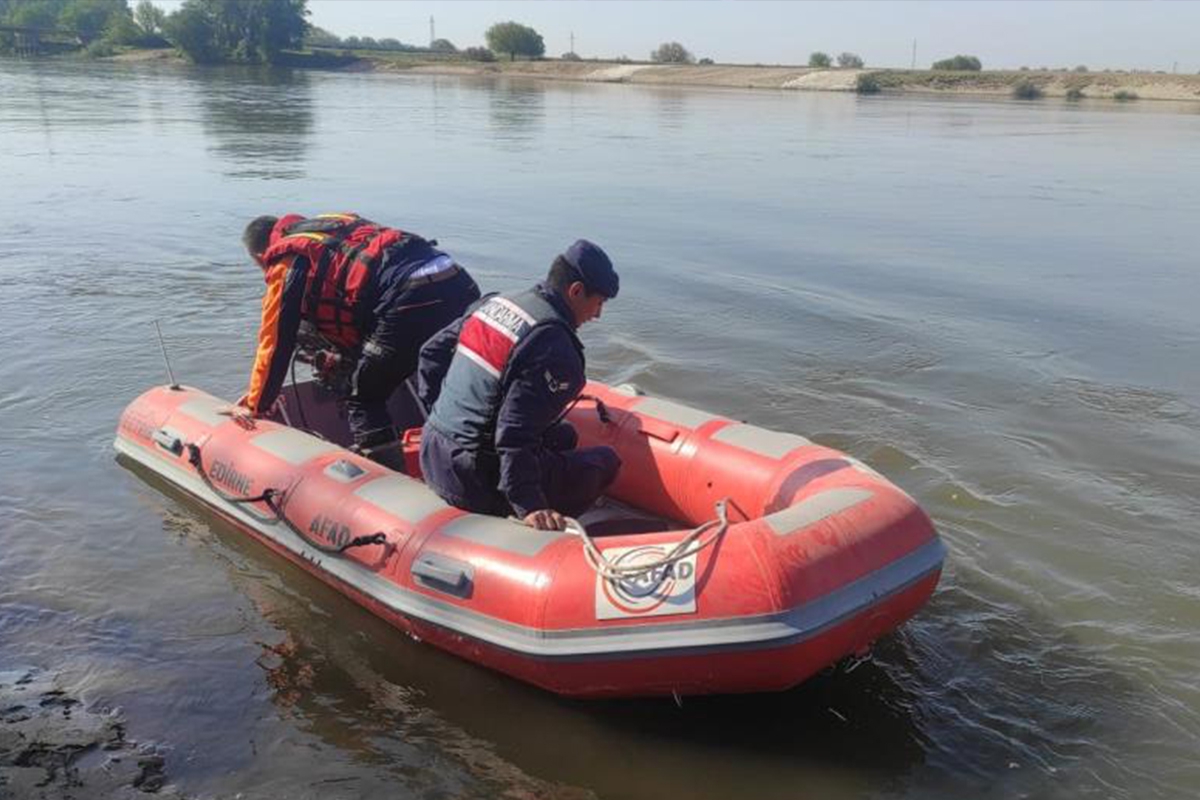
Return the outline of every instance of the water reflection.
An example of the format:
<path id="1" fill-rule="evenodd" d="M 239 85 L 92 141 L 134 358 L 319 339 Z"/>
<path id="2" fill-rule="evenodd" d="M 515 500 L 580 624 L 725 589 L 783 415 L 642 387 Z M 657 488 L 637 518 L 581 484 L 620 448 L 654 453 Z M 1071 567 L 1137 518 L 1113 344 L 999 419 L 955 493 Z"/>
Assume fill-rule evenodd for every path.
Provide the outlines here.
<path id="1" fill-rule="evenodd" d="M 694 93 L 694 89 L 674 88 L 665 88 L 654 91 L 655 109 L 659 129 L 663 131 L 679 131 L 683 130 L 689 118 L 688 99 L 688 91 Z"/>
<path id="2" fill-rule="evenodd" d="M 491 85 L 488 95 L 490 127 L 493 134 L 493 139 L 501 148 L 516 150 L 529 149 L 539 136 L 545 115 L 545 86 L 537 82 L 503 81 Z"/>
<path id="3" fill-rule="evenodd" d="M 238 178 L 292 180 L 305 178 L 305 151 L 312 133 L 314 116 L 311 77 L 307 72 L 269 68 L 221 68 L 198 71 L 191 77 L 200 99 L 201 122 L 210 142 L 209 149 L 229 164 L 224 174 Z"/>

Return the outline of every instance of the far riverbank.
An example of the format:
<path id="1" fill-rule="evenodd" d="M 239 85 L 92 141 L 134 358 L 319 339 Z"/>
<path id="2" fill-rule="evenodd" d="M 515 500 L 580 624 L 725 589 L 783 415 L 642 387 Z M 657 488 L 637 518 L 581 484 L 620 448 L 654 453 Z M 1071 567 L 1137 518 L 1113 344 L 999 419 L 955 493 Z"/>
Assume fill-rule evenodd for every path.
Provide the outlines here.
<path id="1" fill-rule="evenodd" d="M 568 61 L 556 60 L 475 62 L 453 57 L 430 57 L 421 55 L 357 51 L 350 56 L 322 52 L 288 54 L 285 66 L 334 70 L 516 77 L 549 80 L 703 87 L 846 92 L 858 91 L 860 76 L 869 76 L 883 93 L 914 93 L 1011 97 L 1019 84 L 1030 84 L 1046 98 L 1152 100 L 1200 102 L 1200 75 L 1135 72 L 1082 72 L 1054 70 L 981 71 L 973 72 L 885 69 L 823 69 L 793 66 L 662 64 L 607 61 Z M 183 61 L 173 50 L 136 50 L 108 59 L 122 62 Z"/>
<path id="2" fill-rule="evenodd" d="M 953 72 L 922 70 L 822 69 L 788 66 L 715 65 L 670 65 L 614 62 L 530 61 L 484 63 L 456 62 L 411 63 L 381 58 L 369 59 L 373 71 L 402 71 L 444 74 L 501 75 L 557 80 L 709 87 L 855 92 L 861 76 L 871 76 L 883 92 L 956 94 L 1011 96 L 1018 85 L 1025 83 L 1035 86 L 1044 97 L 1066 97 L 1078 93 L 1086 98 L 1200 101 L 1200 75 L 1113 72 L 1013 71 Z"/>

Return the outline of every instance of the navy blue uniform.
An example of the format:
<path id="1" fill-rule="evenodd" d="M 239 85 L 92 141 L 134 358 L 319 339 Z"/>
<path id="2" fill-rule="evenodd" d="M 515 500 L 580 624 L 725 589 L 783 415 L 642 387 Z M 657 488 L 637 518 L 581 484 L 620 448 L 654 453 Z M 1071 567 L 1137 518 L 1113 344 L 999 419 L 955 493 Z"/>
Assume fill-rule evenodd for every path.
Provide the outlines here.
<path id="1" fill-rule="evenodd" d="M 610 447 L 575 448 L 578 438 L 573 428 L 560 419 L 585 386 L 583 348 L 574 334 L 570 310 L 557 294 L 540 286 L 532 293 L 511 298 L 526 305 L 539 305 L 544 310 L 539 318 L 525 317 L 529 324 L 502 361 L 492 365 L 496 387 L 491 393 L 465 382 L 446 381 L 453 360 L 463 358 L 460 337 L 474 312 L 436 334 L 422 349 L 419 370 L 421 399 L 431 413 L 422 437 L 421 464 L 425 482 L 447 501 L 473 512 L 524 517 L 533 511 L 550 508 L 568 515 L 578 515 L 594 502 L 615 477 L 621 461 Z M 486 299 L 478 308 L 482 313 L 490 301 Z M 489 380 L 483 371 L 475 370 L 484 381 Z M 503 297 L 497 301 L 513 305 Z"/>

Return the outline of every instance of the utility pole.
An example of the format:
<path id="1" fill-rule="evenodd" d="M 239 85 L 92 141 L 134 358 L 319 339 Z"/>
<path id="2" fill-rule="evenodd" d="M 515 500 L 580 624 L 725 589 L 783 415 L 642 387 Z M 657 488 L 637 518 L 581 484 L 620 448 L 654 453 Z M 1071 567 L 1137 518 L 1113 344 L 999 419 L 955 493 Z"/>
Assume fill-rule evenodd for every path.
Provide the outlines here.
<path id="1" fill-rule="evenodd" d="M 430 31 L 430 47 L 432 48 L 433 44 L 436 39 L 435 32 L 435 22 L 432 14 L 429 19 Z"/>
<path id="2" fill-rule="evenodd" d="M 1177 75 L 1178 63 L 1176 60 L 1173 64 L 1172 73 Z"/>
<path id="3" fill-rule="evenodd" d="M 915 70 L 916 58 L 917 45 L 917 41 L 914 37 L 912 48 L 912 60 L 911 69 Z"/>
<path id="4" fill-rule="evenodd" d="M 575 53 L 575 36 L 573 31 L 571 31 L 570 36 L 570 52 Z"/>

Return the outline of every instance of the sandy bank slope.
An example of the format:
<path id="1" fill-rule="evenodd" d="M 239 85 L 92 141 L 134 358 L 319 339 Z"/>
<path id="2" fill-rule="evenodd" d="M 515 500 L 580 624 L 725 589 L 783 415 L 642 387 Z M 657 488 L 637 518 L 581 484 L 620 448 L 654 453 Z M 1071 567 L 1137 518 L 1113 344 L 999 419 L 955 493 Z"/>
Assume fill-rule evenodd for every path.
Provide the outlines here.
<path id="1" fill-rule="evenodd" d="M 1023 81 L 1036 85 L 1047 97 L 1062 97 L 1075 88 L 1090 98 L 1111 98 L 1118 92 L 1132 92 L 1140 99 L 1200 101 L 1200 76 L 1150 73 L 1034 71 L 940 72 L 924 70 L 891 70 L 817 69 L 801 67 L 725 65 L 670 65 L 604 62 L 567 62 L 550 60 L 530 62 L 499 62 L 488 64 L 462 62 L 410 66 L 376 62 L 376 70 L 400 69 L 417 72 L 492 75 L 580 81 L 715 87 L 831 91 L 855 91 L 859 76 L 864 73 L 874 76 L 885 92 L 926 92 L 956 94 L 1011 95 L 1014 87 Z"/>

